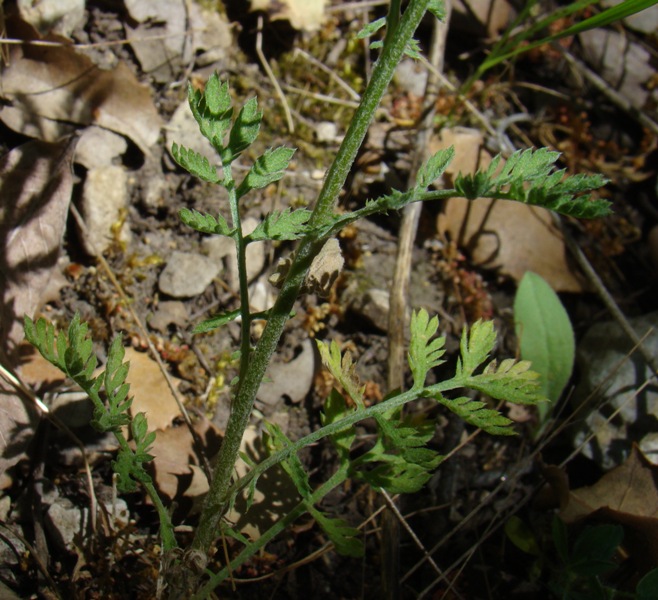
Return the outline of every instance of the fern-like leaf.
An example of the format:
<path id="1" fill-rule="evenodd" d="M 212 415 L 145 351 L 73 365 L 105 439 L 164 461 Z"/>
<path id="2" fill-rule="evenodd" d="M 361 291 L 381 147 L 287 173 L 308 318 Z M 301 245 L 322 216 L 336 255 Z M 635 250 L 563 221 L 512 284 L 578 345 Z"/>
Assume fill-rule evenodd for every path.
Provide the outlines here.
<path id="1" fill-rule="evenodd" d="M 217 183 L 221 180 L 217 173 L 216 167 L 210 165 L 209 160 L 204 156 L 190 149 L 188 149 L 173 142 L 172 149 L 172 155 L 175 161 L 183 168 L 191 174 L 196 176 L 205 181 L 212 183 Z"/>
<path id="2" fill-rule="evenodd" d="M 531 363 L 527 361 L 516 361 L 512 359 L 505 359 L 498 365 L 496 361 L 492 361 L 481 374 L 468 376 L 462 380 L 464 387 L 479 391 L 499 400 L 503 400 L 515 403 L 529 405 L 547 401 L 541 392 L 541 387 L 539 383 L 539 374 L 531 369 Z"/>
<path id="3" fill-rule="evenodd" d="M 264 154 L 257 158 L 244 179 L 235 191 L 238 199 L 251 190 L 264 188 L 270 184 L 279 180 L 282 178 L 294 154 L 295 150 L 290 148 L 282 147 L 267 150 Z"/>
<path id="4" fill-rule="evenodd" d="M 209 79 L 204 92 L 196 90 L 189 84 L 188 89 L 188 100 L 193 115 L 199 126 L 201 132 L 211 143 L 218 153 L 222 152 L 224 148 L 223 140 L 226 133 L 230 128 L 233 110 L 229 93 L 228 83 L 220 81 L 218 76 L 215 72 Z"/>
<path id="5" fill-rule="evenodd" d="M 255 141 L 258 135 L 263 115 L 262 111 L 258 109 L 257 99 L 255 97 L 248 100 L 242 107 L 230 132 L 228 144 L 221 153 L 222 163 L 225 165 L 233 161 L 247 148 Z"/>
<path id="6" fill-rule="evenodd" d="M 445 337 L 435 338 L 439 323 L 437 316 L 430 318 L 425 308 L 413 313 L 411 319 L 411 339 L 409 349 L 408 360 L 414 380 L 414 388 L 422 388 L 429 370 L 443 363 L 441 359 L 445 352 Z"/>
<path id="7" fill-rule="evenodd" d="M 458 378 L 471 375 L 487 358 L 492 351 L 496 340 L 496 335 L 494 329 L 493 322 L 478 320 L 471 328 L 470 333 L 465 329 L 462 334 L 460 346 L 461 356 L 457 364 L 456 373 Z"/>
<path id="8" fill-rule="evenodd" d="M 247 243 L 265 240 L 288 241 L 299 239 L 307 230 L 306 224 L 310 218 L 312 213 L 305 209 L 299 209 L 291 212 L 289 208 L 282 211 L 275 211 L 265 217 L 257 226 L 252 233 L 246 237 Z"/>
<path id="9" fill-rule="evenodd" d="M 488 408 L 485 402 L 473 400 L 467 397 L 462 397 L 452 400 L 444 398 L 441 394 L 437 394 L 433 398 L 445 406 L 455 414 L 461 418 L 467 423 L 479 428 L 492 435 L 516 435 L 516 433 L 512 428 L 513 421 L 502 415 L 496 410 Z"/>
<path id="10" fill-rule="evenodd" d="M 323 363 L 340 384 L 357 407 L 362 408 L 365 406 L 364 397 L 365 386 L 360 386 L 358 378 L 355 371 L 355 365 L 352 360 L 350 352 L 346 352 L 343 356 L 338 345 L 334 340 L 329 345 L 319 340 L 318 339 L 317 344 Z"/>
<path id="11" fill-rule="evenodd" d="M 456 178 L 455 187 L 460 194 L 469 199 L 487 197 L 514 200 L 543 207 L 566 215 L 583 218 L 596 218 L 610 214 L 610 203 L 601 199 L 594 199 L 588 193 L 605 185 L 607 181 L 602 175 L 584 175 L 566 176 L 564 170 L 555 170 L 555 165 L 561 154 L 543 148 L 537 150 L 529 149 L 513 153 L 497 173 L 501 160 L 501 155 L 496 156 L 487 170 L 478 172 L 473 175 L 460 175 Z"/>
<path id="12" fill-rule="evenodd" d="M 424 191 L 435 181 L 442 176 L 448 166 L 455 156 L 454 145 L 446 149 L 441 150 L 434 154 L 418 171 L 416 181 L 417 187 Z"/>
<path id="13" fill-rule="evenodd" d="M 215 217 L 211 215 L 199 212 L 193 209 L 182 208 L 179 212 L 179 216 L 182 222 L 188 226 L 202 233 L 228 236 L 232 236 L 235 230 L 230 228 L 226 220 L 219 214 Z"/>
<path id="14" fill-rule="evenodd" d="M 313 506 L 308 507 L 310 513 L 334 545 L 338 553 L 342 555 L 357 558 L 362 557 L 364 553 L 364 549 L 363 544 L 359 538 L 360 534 L 358 530 L 339 518 L 331 518 Z"/>

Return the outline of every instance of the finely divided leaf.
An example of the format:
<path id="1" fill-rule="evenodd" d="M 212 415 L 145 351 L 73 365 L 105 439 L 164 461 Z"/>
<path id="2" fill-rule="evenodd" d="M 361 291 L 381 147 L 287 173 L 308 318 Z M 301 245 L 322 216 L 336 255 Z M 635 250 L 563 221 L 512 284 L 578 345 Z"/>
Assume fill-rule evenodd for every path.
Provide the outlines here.
<path id="1" fill-rule="evenodd" d="M 293 453 L 280 464 L 291 479 L 301 497 L 306 500 L 309 500 L 312 492 L 307 474 L 297 454 Z M 271 453 L 286 449 L 291 445 L 291 442 L 278 425 L 269 422 L 265 422 L 266 433 L 265 442 Z"/>
<path id="2" fill-rule="evenodd" d="M 338 518 L 331 518 L 327 516 L 313 506 L 308 507 L 310 513 L 334 545 L 338 553 L 344 556 L 348 556 L 357 558 L 363 556 L 364 550 L 363 545 L 358 536 L 360 535 L 358 529 L 352 527 L 343 520 Z"/>
<path id="3" fill-rule="evenodd" d="M 428 371 L 444 362 L 441 358 L 445 352 L 445 337 L 432 339 L 436 334 L 439 322 L 436 316 L 431 319 L 424 308 L 412 314 L 411 323 L 411 339 L 409 349 L 408 359 L 414 381 L 414 389 L 423 387 Z"/>
<path id="4" fill-rule="evenodd" d="M 219 214 L 215 217 L 211 215 L 199 212 L 193 209 L 182 208 L 179 212 L 179 216 L 182 222 L 192 228 L 202 233 L 230 236 L 234 234 L 234 230 L 230 228 L 226 220 Z"/>
<path id="5" fill-rule="evenodd" d="M 212 183 L 218 183 L 220 180 L 215 167 L 211 165 L 206 157 L 192 150 L 173 143 L 172 148 L 172 154 L 177 163 L 191 174 L 196 176 L 205 181 Z"/>
<path id="6" fill-rule="evenodd" d="M 383 18 L 378 19 L 373 22 L 366 24 L 357 34 L 357 39 L 364 39 L 370 37 L 386 24 L 386 17 L 381 17 Z"/>
<path id="7" fill-rule="evenodd" d="M 420 168 L 417 175 L 417 187 L 424 191 L 444 173 L 449 164 L 453 160 L 455 152 L 453 146 L 446 149 L 441 150 L 435 154 L 424 164 Z"/>
<path id="8" fill-rule="evenodd" d="M 329 345 L 319 340 L 317 342 L 322 361 L 332 374 L 338 381 L 357 407 L 361 408 L 365 408 L 364 395 L 365 386 L 360 386 L 358 378 L 355 372 L 355 365 L 352 360 L 351 355 L 348 351 L 342 357 L 338 344 L 333 340 Z"/>
<path id="9" fill-rule="evenodd" d="M 430 0 L 427 10 L 436 17 L 439 21 L 445 21 L 446 15 L 445 2 L 442 0 Z"/>
<path id="10" fill-rule="evenodd" d="M 224 116 L 231 107 L 231 101 L 228 84 L 227 82 L 221 82 L 217 73 L 213 73 L 207 81 L 204 93 L 205 102 L 209 112 L 214 116 Z"/>
<path id="11" fill-rule="evenodd" d="M 535 404 L 546 401 L 540 387 L 539 374 L 531 370 L 531 363 L 527 361 L 516 361 L 512 359 L 505 359 L 498 365 L 496 361 L 492 361 L 487 367 L 482 374 L 464 378 L 463 383 L 464 387 L 476 390 L 486 394 L 496 399 L 521 404 Z"/>
<path id="12" fill-rule="evenodd" d="M 288 240 L 297 240 L 307 231 L 306 224 L 310 218 L 312 213 L 305 209 L 299 209 L 291 212 L 290 208 L 283 211 L 275 211 L 265 217 L 257 226 L 252 233 L 246 237 L 247 243 L 264 240 L 275 240 L 279 241 Z"/>
<path id="13" fill-rule="evenodd" d="M 238 199 L 251 190 L 264 188 L 268 185 L 282 178 L 296 149 L 282 147 L 268 150 L 255 161 L 247 175 L 237 189 L 236 192 Z"/>
<path id="14" fill-rule="evenodd" d="M 469 424 L 479 428 L 492 435 L 516 435 L 516 432 L 510 426 L 514 423 L 496 410 L 488 408 L 485 402 L 473 400 L 467 397 L 462 397 L 452 400 L 444 398 L 440 393 L 434 396 L 435 399 Z"/>
<path id="15" fill-rule="evenodd" d="M 325 426 L 335 422 L 347 416 L 353 409 L 348 408 L 344 397 L 335 389 L 332 390 L 324 405 L 324 409 L 321 415 L 322 426 Z M 338 433 L 331 436 L 331 440 L 337 451 L 342 463 L 346 463 L 349 459 L 349 453 L 356 436 L 355 428 L 353 426 Z"/>
<path id="16" fill-rule="evenodd" d="M 487 358 L 493 349 L 496 339 L 493 322 L 479 320 L 471 327 L 470 334 L 465 328 L 463 332 L 460 345 L 461 357 L 458 361 L 456 371 L 457 377 L 470 376 Z"/>
<path id="17" fill-rule="evenodd" d="M 455 182 L 455 187 L 460 194 L 469 199 L 487 197 L 514 200 L 543 207 L 566 215 L 584 218 L 602 217 L 610 214 L 610 203 L 605 200 L 591 197 L 588 193 L 605 185 L 607 181 L 602 175 L 583 175 L 566 176 L 564 170 L 555 170 L 555 165 L 560 155 L 543 147 L 537 150 L 530 149 L 518 151 L 511 155 L 497 174 L 501 156 L 496 156 L 487 171 L 465 176 L 460 173 Z"/>
<path id="18" fill-rule="evenodd" d="M 223 164 L 229 163 L 236 159 L 241 153 L 255 141 L 258 135 L 263 114 L 258 108 L 257 99 L 254 97 L 247 101 L 240 111 L 230 133 L 228 146 L 222 151 L 221 155 Z"/>
<path id="19" fill-rule="evenodd" d="M 231 120 L 233 112 L 227 83 L 220 83 L 215 74 L 208 83 L 211 87 L 206 87 L 205 93 L 196 90 L 188 84 L 188 100 L 193 115 L 199 126 L 201 132 L 211 143 L 216 150 L 221 153 L 224 147 L 223 142 L 224 136 L 231 126 Z"/>

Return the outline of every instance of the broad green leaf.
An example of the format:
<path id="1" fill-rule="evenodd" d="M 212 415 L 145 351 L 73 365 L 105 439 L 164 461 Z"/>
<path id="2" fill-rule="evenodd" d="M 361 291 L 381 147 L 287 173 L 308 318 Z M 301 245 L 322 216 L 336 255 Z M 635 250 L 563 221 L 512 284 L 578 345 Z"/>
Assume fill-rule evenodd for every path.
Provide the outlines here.
<path id="1" fill-rule="evenodd" d="M 199 212 L 193 209 L 182 208 L 179 212 L 179 217 L 183 223 L 199 232 L 203 233 L 228 236 L 231 237 L 235 230 L 230 228 L 226 220 L 219 214 L 215 217 L 211 215 Z"/>
<path id="2" fill-rule="evenodd" d="M 417 185 L 420 189 L 425 190 L 435 181 L 442 176 L 448 166 L 453 159 L 455 154 L 454 145 L 446 149 L 441 150 L 436 153 L 424 164 L 420 168 L 417 175 Z"/>
<path id="3" fill-rule="evenodd" d="M 244 179 L 236 190 L 238 199 L 253 189 L 261 189 L 282 178 L 296 149 L 281 147 L 277 148 L 267 150 L 264 154 L 257 158 Z"/>
<path id="4" fill-rule="evenodd" d="M 204 333 L 217 329 L 225 324 L 234 320 L 242 314 L 239 308 L 225 313 L 221 313 L 203 321 L 196 326 L 191 333 L 195 334 Z"/>
<path id="5" fill-rule="evenodd" d="M 534 534 L 530 527 L 523 522 L 518 516 L 512 515 L 505 524 L 505 533 L 512 543 L 523 552 L 537 557 L 541 555 L 541 550 Z"/>
<path id="6" fill-rule="evenodd" d="M 591 575 L 596 576 L 601 575 L 615 566 L 613 559 L 615 553 L 622 541 L 624 536 L 623 528 L 619 525 L 597 525 L 585 529 L 574 542 L 568 565 L 569 570 L 580 575 Z"/>
<path id="7" fill-rule="evenodd" d="M 573 371 L 575 352 L 575 341 L 573 329 L 567 313 L 559 298 L 547 282 L 535 273 L 527 272 L 521 281 L 514 302 L 514 316 L 516 333 L 519 340 L 521 357 L 531 362 L 533 370 L 541 375 L 539 391 L 553 403 L 559 399 Z M 547 402 L 539 406 L 541 411 L 546 412 L 551 408 Z"/>
<path id="8" fill-rule="evenodd" d="M 414 388 L 420 388 L 424 385 L 427 374 L 429 370 L 443 363 L 441 359 L 445 352 L 445 337 L 431 339 L 436 335 L 439 322 L 436 316 L 431 319 L 424 308 L 412 314 L 411 323 L 411 336 L 408 359 L 414 382 Z"/>
<path id="9" fill-rule="evenodd" d="M 656 590 L 658 590 L 658 568 L 652 570 L 643 577 L 638 584 L 636 590 L 636 595 L 635 600 L 655 600 Z"/>
<path id="10" fill-rule="evenodd" d="M 276 240 L 278 241 L 298 239 L 307 232 L 306 224 L 310 218 L 312 213 L 305 209 L 299 209 L 291 212 L 290 207 L 282 211 L 275 211 L 265 217 L 257 226 L 252 233 L 245 237 L 248 243 L 265 240 Z"/>
<path id="11" fill-rule="evenodd" d="M 222 163 L 227 164 L 233 161 L 247 148 L 255 141 L 258 135 L 263 114 L 258 108 L 257 99 L 254 97 L 247 101 L 241 109 L 229 135 L 229 142 L 227 146 L 221 153 Z"/>
<path id="12" fill-rule="evenodd" d="M 214 166 L 211 166 L 207 158 L 194 151 L 173 143 L 172 148 L 172 154 L 176 162 L 187 171 L 205 181 L 212 183 L 218 183 L 220 179 Z"/>

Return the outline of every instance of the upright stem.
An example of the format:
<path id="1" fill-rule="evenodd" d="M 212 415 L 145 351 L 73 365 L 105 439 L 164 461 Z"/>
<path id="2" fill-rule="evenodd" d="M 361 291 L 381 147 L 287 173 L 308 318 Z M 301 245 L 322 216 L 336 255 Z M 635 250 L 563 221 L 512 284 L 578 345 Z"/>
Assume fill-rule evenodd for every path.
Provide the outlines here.
<path id="1" fill-rule="evenodd" d="M 252 411 L 253 403 L 272 354 L 276 351 L 279 340 L 312 260 L 323 245 L 323 240 L 312 233 L 301 241 L 297 254 L 270 315 L 260 340 L 251 354 L 234 401 L 223 444 L 216 460 L 213 479 L 192 545 L 194 549 L 207 553 L 216 537 L 219 522 L 226 509 L 230 484 L 242 437 Z M 395 36 L 387 37 L 382 53 L 373 71 L 372 78 L 365 92 L 335 159 L 328 172 L 309 223 L 311 230 L 325 226 L 332 218 L 338 197 L 356 157 L 376 110 L 409 41 L 425 12 L 430 0 L 411 0 L 401 19 Z"/>

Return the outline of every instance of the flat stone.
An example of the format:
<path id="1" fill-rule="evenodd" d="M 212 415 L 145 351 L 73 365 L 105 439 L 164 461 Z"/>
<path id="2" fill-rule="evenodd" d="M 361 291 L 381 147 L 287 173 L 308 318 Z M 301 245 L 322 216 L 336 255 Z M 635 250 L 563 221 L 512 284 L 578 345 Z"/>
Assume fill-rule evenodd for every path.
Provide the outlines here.
<path id="1" fill-rule="evenodd" d="M 219 273 L 222 266 L 210 257 L 199 254 L 176 251 L 171 256 L 165 268 L 160 275 L 158 282 L 160 291 L 174 298 L 186 298 L 202 294 L 208 286 Z"/>
<path id="2" fill-rule="evenodd" d="M 82 197 L 82 211 L 85 224 L 88 230 L 88 235 L 81 232 L 83 246 L 88 255 L 95 256 L 104 251 L 113 241 L 112 227 L 121 222 L 122 216 L 122 211 L 126 209 L 128 202 L 127 178 L 125 170 L 121 167 L 112 165 L 88 171 L 83 188 Z M 130 231 L 125 221 L 119 235 L 121 241 L 128 243 L 130 239 Z"/>
<path id="3" fill-rule="evenodd" d="M 189 324 L 189 313 L 184 303 L 180 301 L 162 301 L 153 315 L 149 318 L 148 323 L 150 327 L 164 333 L 171 324 L 173 324 L 183 328 Z"/>
<path id="4" fill-rule="evenodd" d="M 89 170 L 113 165 L 113 160 L 125 153 L 127 149 L 127 144 L 126 139 L 122 136 L 100 127 L 94 126 L 89 126 L 82 133 L 76 147 L 74 161 Z"/>

